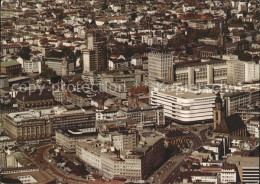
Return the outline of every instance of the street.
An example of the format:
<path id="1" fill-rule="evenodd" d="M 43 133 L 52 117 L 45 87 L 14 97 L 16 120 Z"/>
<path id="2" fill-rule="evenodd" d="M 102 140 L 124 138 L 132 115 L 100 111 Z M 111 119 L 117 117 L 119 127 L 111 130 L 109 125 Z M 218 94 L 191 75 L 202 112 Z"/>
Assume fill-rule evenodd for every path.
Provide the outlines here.
<path id="1" fill-rule="evenodd" d="M 184 161 L 196 148 L 200 147 L 207 138 L 206 134 L 207 132 L 207 128 L 203 127 L 199 132 L 193 132 L 189 130 L 189 132 L 187 136 L 191 141 L 192 144 L 190 148 L 188 153 L 184 153 L 179 155 L 175 155 L 169 159 L 155 172 L 146 180 L 150 183 L 154 183 L 158 184 L 163 183 L 173 183 L 174 181 L 177 177 L 181 167 L 183 166 L 185 162 Z M 185 127 L 186 131 L 189 128 Z"/>

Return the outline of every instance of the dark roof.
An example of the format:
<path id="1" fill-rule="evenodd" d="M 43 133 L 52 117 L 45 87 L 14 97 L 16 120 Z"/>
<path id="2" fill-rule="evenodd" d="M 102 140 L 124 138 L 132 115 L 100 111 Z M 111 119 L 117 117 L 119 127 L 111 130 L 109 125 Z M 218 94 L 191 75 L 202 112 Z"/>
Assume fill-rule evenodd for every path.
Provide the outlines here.
<path id="1" fill-rule="evenodd" d="M 217 53 L 217 47 L 214 45 L 208 45 L 204 46 L 202 49 L 201 47 L 201 52 L 206 52 Z"/>
<path id="2" fill-rule="evenodd" d="M 197 66 L 211 64 L 224 63 L 227 61 L 225 60 L 219 59 L 215 59 L 211 58 L 211 60 L 206 62 L 201 62 L 198 60 L 199 61 L 187 62 L 180 62 L 175 64 L 175 66 L 179 68 L 180 67 L 188 67 Z"/>
<path id="3" fill-rule="evenodd" d="M 16 99 L 20 101 L 29 101 L 46 100 L 53 99 L 54 101 L 54 97 L 51 90 L 43 89 L 42 91 L 38 89 L 34 91 L 28 91 L 30 90 L 24 91 L 19 91 L 17 94 Z"/>
<path id="4" fill-rule="evenodd" d="M 90 136 L 96 136 L 99 134 L 96 132 L 83 132 L 79 130 L 75 129 L 71 129 L 71 131 L 70 131 L 67 129 L 58 129 L 60 130 L 56 130 L 67 137 L 75 137 Z M 74 132 L 76 133 L 73 133 Z"/>
<path id="5" fill-rule="evenodd" d="M 246 127 L 246 126 L 239 115 L 238 114 L 234 114 L 232 115 L 231 115 L 225 118 L 225 120 L 221 122 L 219 126 L 214 130 L 214 132 L 221 133 L 230 134 L 236 131 Z"/>
<path id="6" fill-rule="evenodd" d="M 0 178 L 0 183 L 9 184 L 7 183 L 14 184 L 22 184 L 22 182 L 18 179 L 4 178 Z"/>

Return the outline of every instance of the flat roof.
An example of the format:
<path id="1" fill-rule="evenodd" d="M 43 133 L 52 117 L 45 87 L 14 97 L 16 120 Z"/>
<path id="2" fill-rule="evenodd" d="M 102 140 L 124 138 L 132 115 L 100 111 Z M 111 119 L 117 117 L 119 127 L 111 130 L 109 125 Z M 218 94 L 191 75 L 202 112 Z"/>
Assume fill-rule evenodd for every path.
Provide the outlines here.
<path id="1" fill-rule="evenodd" d="M 21 80 L 27 80 L 31 78 L 24 76 L 19 76 L 8 80 L 8 82 L 13 82 Z"/>
<path id="2" fill-rule="evenodd" d="M 259 157 L 249 157 L 235 156 L 231 156 L 227 158 L 227 163 L 236 164 L 237 164 L 238 167 L 259 167 Z"/>
<path id="3" fill-rule="evenodd" d="M 16 179 L 20 176 L 26 176 L 30 175 L 31 176 L 36 180 L 37 180 L 37 184 L 47 184 L 53 182 L 57 181 L 56 180 L 56 178 L 49 174 L 45 171 L 39 171 L 35 172 L 31 172 L 19 173 L 9 174 L 5 174 L 1 177 L 5 178 Z"/>
<path id="4" fill-rule="evenodd" d="M 21 164 L 22 166 L 26 166 L 33 163 L 31 161 L 23 152 L 12 152 L 11 155 L 15 158 L 17 162 Z"/>
<path id="5" fill-rule="evenodd" d="M 167 92 L 162 92 L 160 93 L 165 93 L 165 94 L 179 98 L 188 99 L 204 98 L 207 97 L 216 97 L 216 94 L 212 93 L 196 93 L 195 91 L 193 92 L 176 91 L 167 91 L 169 92 L 165 91 Z"/>

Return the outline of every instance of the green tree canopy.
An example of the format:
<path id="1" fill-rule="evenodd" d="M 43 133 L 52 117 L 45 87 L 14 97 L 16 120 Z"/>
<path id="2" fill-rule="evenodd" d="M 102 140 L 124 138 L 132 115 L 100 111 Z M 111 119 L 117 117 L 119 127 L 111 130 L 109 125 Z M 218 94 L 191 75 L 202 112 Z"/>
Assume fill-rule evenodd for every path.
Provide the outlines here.
<path id="1" fill-rule="evenodd" d="M 239 54 L 238 55 L 238 59 L 244 61 L 252 61 L 252 55 L 248 53 L 241 53 Z"/>
<path id="2" fill-rule="evenodd" d="M 18 56 L 19 56 L 24 59 L 26 60 L 30 60 L 31 54 L 30 56 L 31 50 L 29 47 L 23 47 L 19 53 L 18 52 Z"/>

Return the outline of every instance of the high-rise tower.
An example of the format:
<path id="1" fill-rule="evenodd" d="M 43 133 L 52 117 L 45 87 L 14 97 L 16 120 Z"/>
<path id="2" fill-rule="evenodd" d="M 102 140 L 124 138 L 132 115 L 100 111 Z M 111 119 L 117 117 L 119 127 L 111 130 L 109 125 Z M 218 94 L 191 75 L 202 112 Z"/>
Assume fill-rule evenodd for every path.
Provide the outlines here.
<path id="1" fill-rule="evenodd" d="M 96 70 L 98 71 L 106 69 L 107 57 L 107 40 L 105 36 L 100 32 L 98 32 L 95 30 L 90 30 L 92 31 L 88 31 L 86 35 L 87 41 L 87 47 L 84 51 L 83 49 L 83 72 L 88 72 Z"/>
<path id="2" fill-rule="evenodd" d="M 223 55 L 226 54 L 226 38 L 225 25 L 225 21 L 223 17 L 220 23 L 220 33 L 218 39 L 218 47 L 221 58 L 222 58 Z"/>

